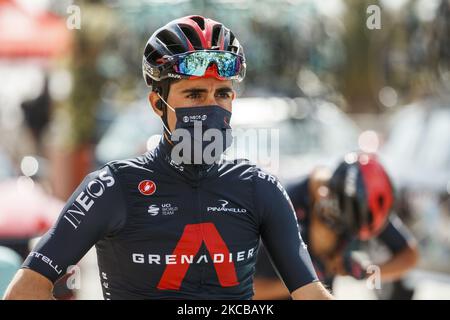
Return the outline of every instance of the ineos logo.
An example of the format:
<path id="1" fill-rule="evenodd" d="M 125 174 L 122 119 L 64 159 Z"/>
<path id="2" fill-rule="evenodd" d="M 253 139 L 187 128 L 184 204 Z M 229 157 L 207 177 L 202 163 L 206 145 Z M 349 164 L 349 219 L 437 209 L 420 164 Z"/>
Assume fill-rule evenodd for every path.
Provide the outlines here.
<path id="1" fill-rule="evenodd" d="M 102 170 L 95 179 L 89 182 L 86 187 L 85 190 L 81 191 L 72 204 L 67 210 L 64 215 L 63 218 L 68 221 L 76 230 L 82 221 L 81 219 L 86 215 L 94 204 L 94 199 L 97 199 L 102 196 L 106 188 L 111 187 L 115 184 L 115 180 L 106 170 Z"/>

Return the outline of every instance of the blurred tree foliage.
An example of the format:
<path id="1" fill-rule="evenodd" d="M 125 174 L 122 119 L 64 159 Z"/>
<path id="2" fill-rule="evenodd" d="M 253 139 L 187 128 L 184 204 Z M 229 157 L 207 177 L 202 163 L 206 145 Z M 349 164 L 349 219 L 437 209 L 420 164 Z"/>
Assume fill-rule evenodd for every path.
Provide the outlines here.
<path id="1" fill-rule="evenodd" d="M 171 20 L 189 14 L 201 14 L 220 21 L 233 30 L 244 46 L 248 62 L 247 77 L 242 90 L 243 95 L 276 95 L 297 96 L 301 95 L 318 96 L 329 99 L 342 93 L 348 103 L 347 112 L 382 112 L 387 109 L 379 102 L 379 91 L 386 86 L 396 88 L 399 98 L 399 103 L 421 91 L 430 92 L 434 83 L 441 81 L 448 73 L 449 50 L 448 37 L 450 15 L 449 0 L 441 0 L 436 19 L 427 20 L 419 19 L 417 5 L 423 5 L 424 0 L 413 0 L 400 11 L 392 12 L 383 8 L 381 1 L 367 0 L 338 0 L 318 2 L 307 0 L 267 0 L 255 1 L 233 0 L 172 0 L 164 2 L 157 0 L 98 0 L 94 1 L 75 1 L 81 6 L 82 28 L 76 31 L 76 45 L 73 56 L 74 87 L 70 109 L 74 131 L 72 136 L 75 144 L 93 141 L 94 124 L 97 107 L 105 94 L 113 101 L 123 100 L 131 101 L 145 97 L 148 90 L 144 85 L 141 74 L 141 59 L 146 40 L 155 30 Z M 382 30 L 370 30 L 366 27 L 367 7 L 374 4 L 381 5 Z"/>
<path id="2" fill-rule="evenodd" d="M 105 78 L 99 70 L 98 64 L 99 58 L 102 54 L 106 45 L 112 38 L 115 30 L 120 27 L 116 23 L 115 12 L 106 6 L 95 2 L 86 1 L 79 3 L 81 10 L 81 28 L 78 30 L 74 30 L 75 36 L 75 44 L 73 52 L 71 67 L 73 82 L 73 87 L 70 102 L 68 105 L 72 123 L 71 144 L 77 145 L 91 142 L 95 125 L 95 114 L 96 108 L 99 102 L 101 90 L 105 82 Z"/>
<path id="3" fill-rule="evenodd" d="M 379 65 L 380 62 L 379 55 L 382 49 L 378 40 L 381 30 L 369 30 L 366 26 L 367 17 L 366 8 L 372 4 L 378 5 L 378 1 L 368 0 L 346 0 L 347 6 L 351 9 L 347 11 L 343 19 L 346 31 L 343 36 L 346 52 L 346 58 L 339 87 L 348 101 L 352 111 L 367 112 L 377 105 L 376 98 L 372 93 L 373 82 L 377 82 Z"/>

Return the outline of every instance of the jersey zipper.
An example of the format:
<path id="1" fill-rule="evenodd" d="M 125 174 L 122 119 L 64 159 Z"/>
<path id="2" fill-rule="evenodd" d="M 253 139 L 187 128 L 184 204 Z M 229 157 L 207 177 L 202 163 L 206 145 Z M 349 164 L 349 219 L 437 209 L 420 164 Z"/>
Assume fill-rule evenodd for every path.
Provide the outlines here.
<path id="1" fill-rule="evenodd" d="M 200 171 L 197 176 L 197 180 L 195 180 L 194 188 L 196 195 L 196 210 L 198 210 L 200 223 L 204 223 L 206 221 L 205 217 L 205 213 L 201 205 L 201 195 L 200 197 L 201 189 L 201 183 L 204 177 L 206 172 Z M 200 268 L 200 287 L 204 286 L 206 276 L 207 266 L 206 264 L 202 264 Z M 208 255 L 208 251 L 206 249 L 205 244 L 203 241 L 201 252 L 199 253 L 203 254 Z M 202 238 L 203 239 L 205 239 L 204 231 L 202 227 L 200 230 Z"/>

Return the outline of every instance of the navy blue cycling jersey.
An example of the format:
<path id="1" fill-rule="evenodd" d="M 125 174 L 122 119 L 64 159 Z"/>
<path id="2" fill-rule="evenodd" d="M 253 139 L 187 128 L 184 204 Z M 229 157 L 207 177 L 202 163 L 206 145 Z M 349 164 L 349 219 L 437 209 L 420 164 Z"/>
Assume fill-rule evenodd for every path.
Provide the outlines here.
<path id="1" fill-rule="evenodd" d="M 169 143 L 163 138 L 158 147 L 135 159 L 110 162 L 99 170 L 88 175 L 70 198 L 53 228 L 46 233 L 24 262 L 23 267 L 34 270 L 54 282 L 65 273 L 68 266 L 77 263 L 92 246 L 96 246 L 100 275 L 104 297 L 110 299 L 250 299 L 253 295 L 253 278 L 259 244 L 261 238 L 290 292 L 318 280 L 305 245 L 300 235 L 294 210 L 287 194 L 277 179 L 245 161 L 224 162 L 207 166 L 178 166 L 171 160 Z"/>
<path id="2" fill-rule="evenodd" d="M 296 211 L 297 218 L 300 225 L 302 237 L 307 244 L 309 243 L 309 231 L 311 208 L 312 205 L 310 196 L 309 183 L 309 177 L 303 177 L 296 183 L 287 186 L 286 190 Z M 409 231 L 396 214 L 391 214 L 387 223 L 383 230 L 376 238 L 382 242 L 392 253 L 396 253 L 406 248 L 413 237 Z M 268 278 L 273 278 L 277 277 L 275 272 L 263 250 L 261 250 L 257 264 L 257 276 Z M 311 254 L 312 259 L 317 272 L 321 276 L 325 276 L 325 271 L 321 262 L 318 258 Z M 320 278 L 329 286 L 332 279 Z M 349 243 L 349 248 L 354 248 L 358 245 L 354 243 Z M 351 242 L 352 238 L 347 240 Z"/>

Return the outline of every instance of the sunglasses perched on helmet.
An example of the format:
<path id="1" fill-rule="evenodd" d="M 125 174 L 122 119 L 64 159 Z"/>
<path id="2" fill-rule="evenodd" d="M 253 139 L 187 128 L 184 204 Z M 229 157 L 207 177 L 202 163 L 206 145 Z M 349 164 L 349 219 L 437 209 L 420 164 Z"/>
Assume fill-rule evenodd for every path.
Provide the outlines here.
<path id="1" fill-rule="evenodd" d="M 191 79 L 197 77 L 202 77 L 211 73 L 220 80 L 235 80 L 240 81 L 244 78 L 246 67 L 244 57 L 227 51 L 207 50 L 198 50 L 170 56 L 161 57 L 163 64 L 157 67 L 153 67 L 147 64 L 144 68 L 154 77 L 158 77 L 160 81 L 167 78 L 184 79 Z"/>

